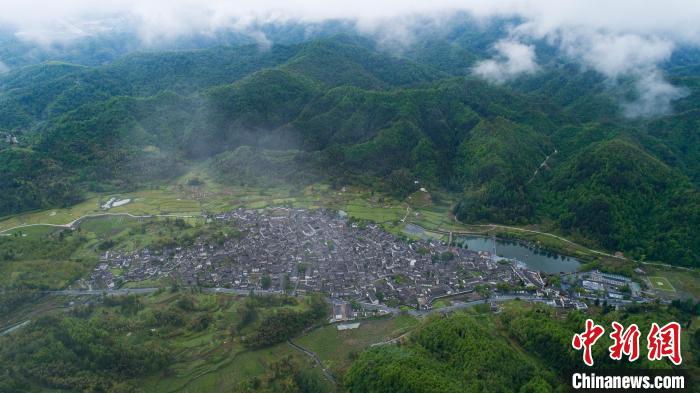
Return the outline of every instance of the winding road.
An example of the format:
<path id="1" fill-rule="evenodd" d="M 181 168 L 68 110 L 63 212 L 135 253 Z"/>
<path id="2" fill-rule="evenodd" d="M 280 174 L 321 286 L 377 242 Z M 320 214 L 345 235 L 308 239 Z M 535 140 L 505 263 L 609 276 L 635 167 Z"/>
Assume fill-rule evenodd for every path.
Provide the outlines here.
<path id="1" fill-rule="evenodd" d="M 136 215 L 129 213 L 100 213 L 98 214 L 94 214 L 84 215 L 66 224 L 59 224 L 39 223 L 18 225 L 4 230 L 0 230 L 0 234 L 6 233 L 11 231 L 30 227 L 43 226 L 72 229 L 83 220 L 108 216 L 122 216 L 139 219 L 144 218 L 170 217 L 173 218 L 191 218 L 202 217 L 202 215 L 188 215 L 166 214 Z"/>

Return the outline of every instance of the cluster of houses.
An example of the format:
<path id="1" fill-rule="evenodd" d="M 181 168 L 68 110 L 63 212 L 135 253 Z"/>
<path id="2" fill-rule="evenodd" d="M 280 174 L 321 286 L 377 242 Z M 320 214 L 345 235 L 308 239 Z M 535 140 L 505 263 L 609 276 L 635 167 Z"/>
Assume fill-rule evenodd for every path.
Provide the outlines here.
<path id="1" fill-rule="evenodd" d="M 349 221 L 344 214 L 321 209 L 315 210 L 277 208 L 265 210 L 238 209 L 210 218 L 236 227 L 241 235 L 216 241 L 205 237 L 198 239 L 193 246 L 168 248 L 156 250 L 143 249 L 132 253 L 105 253 L 100 264 L 92 273 L 88 283 L 91 288 L 116 288 L 127 282 L 159 279 L 169 277 L 184 285 L 300 293 L 323 292 L 334 298 L 391 306 L 406 305 L 418 308 L 429 308 L 435 299 L 471 292 L 481 288 L 495 288 L 504 284 L 511 287 L 541 289 L 546 286 L 538 272 L 529 271 L 508 261 L 500 260 L 489 253 L 450 247 L 437 240 L 409 242 L 397 238 L 381 229 L 378 225 Z M 337 310 L 342 319 L 349 319 L 350 311 L 341 308 Z"/>
<path id="2" fill-rule="evenodd" d="M 640 284 L 625 276 L 601 272 L 597 270 L 575 273 L 567 276 L 562 283 L 562 289 L 567 292 L 571 293 L 572 297 L 584 299 L 595 299 L 604 300 L 614 304 L 621 304 L 630 301 L 644 301 Z"/>

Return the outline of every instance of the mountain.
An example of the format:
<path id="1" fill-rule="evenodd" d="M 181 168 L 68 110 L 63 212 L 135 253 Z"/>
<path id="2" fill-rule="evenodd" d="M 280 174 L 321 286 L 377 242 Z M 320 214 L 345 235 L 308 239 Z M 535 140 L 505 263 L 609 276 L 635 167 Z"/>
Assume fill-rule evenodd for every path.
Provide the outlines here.
<path id="1" fill-rule="evenodd" d="M 421 41 L 399 54 L 373 42 L 345 34 L 262 49 L 257 45 L 216 46 L 203 49 L 131 53 L 103 65 L 50 62 L 16 68 L 0 78 L 0 132 L 19 136 L 19 145 L 1 145 L 0 159 L 6 171 L 0 186 L 2 215 L 40 208 L 73 204 L 86 191 L 130 189 L 180 176 L 192 164 L 205 163 L 220 181 L 232 184 L 271 184 L 325 181 L 337 186 L 360 184 L 403 198 L 415 190 L 414 180 L 457 196 L 454 213 L 462 221 L 516 224 L 546 223 L 551 229 L 611 251 L 622 251 L 629 256 L 691 266 L 700 262 L 700 245 L 693 235 L 700 227 L 698 219 L 698 86 L 690 55 L 668 73 L 689 91 L 677 104 L 677 113 L 646 120 L 632 120 L 622 117 L 616 101 L 626 87 L 611 90 L 599 75 L 551 57 L 541 73 L 498 86 L 467 75 L 466 68 L 482 57 L 501 30 L 493 26 L 484 33 L 450 31 L 444 39 Z M 537 48 L 547 54 L 546 44 Z M 486 38 L 475 42 L 474 34 Z"/>
<path id="2" fill-rule="evenodd" d="M 635 143 L 622 139 L 614 139 L 595 143 L 577 153 L 571 160 L 557 168 L 552 175 L 547 204 L 552 211 L 557 211 L 561 227 L 567 231 L 576 231 L 586 234 L 608 249 L 630 250 L 635 255 L 643 259 L 671 261 L 683 265 L 692 265 L 697 258 L 698 240 L 693 231 L 700 225 L 698 210 L 700 203 L 700 195 L 688 179 L 659 160 L 651 156 Z M 681 243 L 684 247 L 673 247 Z"/>

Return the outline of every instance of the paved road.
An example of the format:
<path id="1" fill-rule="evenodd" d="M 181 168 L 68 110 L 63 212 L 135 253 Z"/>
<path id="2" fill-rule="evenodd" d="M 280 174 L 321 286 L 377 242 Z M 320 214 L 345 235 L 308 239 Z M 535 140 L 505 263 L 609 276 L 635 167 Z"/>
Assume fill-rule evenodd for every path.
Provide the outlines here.
<path id="1" fill-rule="evenodd" d="M 403 311 L 398 308 L 394 308 L 383 305 L 364 302 L 356 302 L 361 305 L 365 308 L 369 310 L 374 310 L 383 311 L 390 314 L 398 314 L 402 312 L 400 311 Z"/>
<path id="2" fill-rule="evenodd" d="M 21 229 L 29 227 L 41 226 L 45 226 L 70 229 L 86 219 L 103 217 L 108 216 L 123 216 L 133 218 L 151 218 L 160 217 L 183 218 L 188 218 L 203 217 L 200 215 L 188 215 L 166 214 L 140 215 L 136 215 L 129 213 L 102 213 L 98 214 L 91 214 L 82 216 L 66 224 L 58 224 L 40 223 L 20 225 L 3 230 L 0 231 L 1 234 L 18 229 Z"/>
<path id="3" fill-rule="evenodd" d="M 244 289 L 222 288 L 202 288 L 202 292 L 211 293 L 222 293 L 242 295 L 244 296 L 249 295 L 252 291 L 256 295 L 281 295 L 285 293 L 282 291 L 278 291 L 257 289 L 253 290 L 249 289 Z"/>
<path id="4" fill-rule="evenodd" d="M 47 291 L 46 293 L 53 295 L 64 296 L 99 296 L 104 294 L 109 295 L 119 295 L 138 294 L 142 294 L 151 293 L 156 291 L 160 288 L 123 288 L 125 289 L 102 290 L 69 290 Z"/>
<path id="5" fill-rule="evenodd" d="M 151 288 L 133 288 L 111 289 L 112 290 L 105 289 L 85 290 L 87 289 L 73 290 L 67 290 L 47 291 L 46 293 L 53 295 L 76 296 L 97 296 L 105 294 L 108 295 L 117 295 L 140 294 L 153 293 L 161 288 L 149 287 Z M 250 294 L 251 290 L 247 289 L 217 288 L 201 288 L 202 292 L 209 293 L 222 293 L 242 295 L 245 296 Z M 276 291 L 256 289 L 252 291 L 255 295 L 268 295 L 272 294 L 279 295 L 284 293 L 280 291 Z"/>
<path id="6" fill-rule="evenodd" d="M 547 299 L 529 295 L 500 295 L 485 299 L 481 299 L 465 302 L 459 302 L 455 301 L 452 305 L 442 308 L 423 310 L 416 310 L 414 309 L 406 311 L 409 315 L 416 317 L 421 317 L 435 313 L 448 313 L 456 311 L 460 309 L 472 307 L 481 304 L 496 302 L 504 302 L 519 299 L 524 301 L 537 302 L 545 302 Z M 371 303 L 361 302 L 357 303 L 368 309 L 373 310 L 375 309 L 383 311 L 387 313 L 396 315 L 401 313 L 403 310 L 382 305 L 376 305 Z"/>
<path id="7" fill-rule="evenodd" d="M 3 336 L 12 332 L 30 323 L 31 321 L 32 320 L 28 320 L 21 322 L 13 325 L 8 328 L 7 328 L 0 332 L 0 336 Z"/>
<path id="8" fill-rule="evenodd" d="M 526 184 L 530 184 L 535 178 L 539 172 L 540 169 L 546 166 L 547 163 L 551 156 L 552 156 L 558 153 L 558 149 L 555 149 L 554 152 L 549 155 L 547 155 L 545 159 L 535 170 L 533 175 Z"/>
<path id="9" fill-rule="evenodd" d="M 467 302 L 455 302 L 449 306 L 437 309 L 421 310 L 409 310 L 407 313 L 414 316 L 419 317 L 434 313 L 447 313 L 481 304 L 493 302 L 503 302 L 518 299 L 525 301 L 538 302 L 545 302 L 547 299 L 529 295 L 500 295 L 485 299 L 480 299 Z M 160 288 L 122 288 L 124 289 L 102 290 L 70 290 L 48 291 L 47 294 L 67 296 L 84 296 L 115 295 L 141 294 L 152 293 Z M 227 288 L 201 288 L 202 292 L 209 293 L 222 293 L 246 296 L 252 292 L 257 295 L 279 295 L 284 293 L 280 291 L 239 289 Z M 366 309 L 373 310 L 383 311 L 388 314 L 398 315 L 404 310 L 379 304 L 375 304 L 364 302 L 357 302 Z M 330 303 L 339 299 L 327 298 Z"/>

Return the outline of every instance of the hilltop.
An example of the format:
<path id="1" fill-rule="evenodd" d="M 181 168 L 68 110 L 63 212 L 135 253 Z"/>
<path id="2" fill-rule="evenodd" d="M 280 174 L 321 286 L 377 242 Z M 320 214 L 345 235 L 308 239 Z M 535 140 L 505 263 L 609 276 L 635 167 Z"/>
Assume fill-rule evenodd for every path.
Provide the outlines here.
<path id="1" fill-rule="evenodd" d="M 643 259 L 695 267 L 700 259 L 700 244 L 694 234 L 700 227 L 696 138 L 697 76 L 684 74 L 679 80 L 691 93 L 677 103 L 681 112 L 649 120 L 626 120 L 600 78 L 554 59 L 534 80 L 520 79 L 505 85 L 492 84 L 465 74 L 463 64 L 451 53 L 459 47 L 477 60 L 483 53 L 456 38 L 451 47 L 420 45 L 403 54 L 388 52 L 370 41 L 346 35 L 273 46 L 263 51 L 254 45 L 128 54 L 104 66 L 49 62 L 18 68 L 0 78 L 0 131 L 17 135 L 17 143 L 0 145 L 0 162 L 7 173 L 0 182 L 0 216 L 36 209 L 69 206 L 96 192 L 129 191 L 171 182 L 195 165 L 209 166 L 212 177 L 223 184 L 262 186 L 327 182 L 338 188 L 355 184 L 402 199 L 417 190 L 416 183 L 455 195 L 454 214 L 464 223 L 537 224 L 591 246 Z M 435 64 L 435 56 L 444 56 L 444 63 Z"/>

